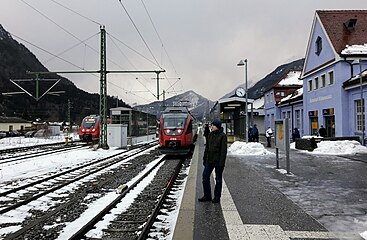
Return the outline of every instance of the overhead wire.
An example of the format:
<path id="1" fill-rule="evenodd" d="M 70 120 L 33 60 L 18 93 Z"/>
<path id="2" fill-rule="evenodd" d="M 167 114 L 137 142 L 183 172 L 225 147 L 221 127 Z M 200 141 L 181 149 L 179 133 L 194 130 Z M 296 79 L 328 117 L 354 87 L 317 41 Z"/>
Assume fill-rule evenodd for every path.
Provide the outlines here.
<path id="1" fill-rule="evenodd" d="M 28 3 L 24 0 L 20 0 L 25 4 L 44 17 L 50 21 L 64 31 L 79 41 L 79 43 L 58 54 L 60 55 L 70 50 L 83 43 L 90 48 L 95 52 L 98 53 L 98 51 L 92 47 L 85 43 L 89 38 L 84 41 L 80 39 L 75 35 L 63 27 L 34 7 Z M 130 49 L 136 53 L 149 61 L 155 65 L 162 69 L 162 68 L 158 62 L 150 48 L 142 35 L 125 7 L 120 0 L 119 0 L 121 5 L 124 9 L 130 20 L 133 24 L 139 35 L 148 49 L 154 60 L 154 61 L 147 58 L 143 55 L 139 53 L 135 50 L 128 46 L 124 43 L 116 38 L 120 42 Z M 84 67 L 81 67 L 69 61 L 38 46 L 18 36 L 14 35 L 14 36 L 43 51 L 54 57 L 47 60 L 47 62 L 53 60 L 51 59 L 57 58 L 79 69 L 84 70 Z M 53 0 L 51 1 L 60 6 L 87 20 L 96 24 L 101 25 L 101 24 L 63 5 Z M 118 66 L 119 65 L 108 58 L 108 61 L 113 63 Z M 150 90 L 148 91 L 156 97 Z M 98 33 L 90 37 L 91 38 L 98 34 Z M 145 85 L 140 82 L 144 87 Z M 94 74 L 94 76 L 99 77 Z M 107 81 L 110 83 L 112 82 Z"/>
<path id="2" fill-rule="evenodd" d="M 80 44 L 84 44 L 87 46 L 88 46 L 85 42 L 99 34 L 99 32 L 96 33 L 84 40 L 72 46 L 57 54 L 57 55 L 61 55 L 67 52 L 80 45 Z M 52 57 L 52 58 L 46 60 L 45 63 L 47 63 L 54 59 L 56 57 Z M 96 50 L 92 48 L 92 51 L 93 49 L 97 54 L 98 52 L 99 51 L 95 51 Z"/>
<path id="3" fill-rule="evenodd" d="M 159 34 L 151 16 L 143 0 L 141 0 L 141 2 L 145 10 L 145 11 L 149 18 L 152 25 L 159 40 L 170 62 L 176 74 L 177 75 L 178 75 L 177 71 L 174 65 L 172 60 L 169 55 L 162 40 L 162 39 Z M 174 88 L 174 84 L 173 86 L 164 72 L 164 74 L 170 86 L 167 90 L 171 88 L 175 93 L 177 96 L 177 93 L 175 89 Z"/>
<path id="4" fill-rule="evenodd" d="M 119 0 L 120 4 L 124 10 L 134 27 L 138 33 L 140 37 L 144 43 L 148 50 L 159 67 L 162 69 L 162 66 L 161 68 L 159 63 L 160 62 L 158 62 L 149 46 L 140 32 L 135 23 L 133 19 L 132 18 L 124 5 L 121 0 Z"/>
<path id="5" fill-rule="evenodd" d="M 105 25 L 103 24 L 102 24 L 96 21 L 81 14 L 77 12 L 70 8 L 69 8 L 54 0 L 51 0 L 51 1 L 60 6 L 74 13 L 87 20 L 100 26 Z"/>
<path id="6" fill-rule="evenodd" d="M 110 38 L 110 39 L 115 46 L 119 51 L 127 60 L 133 67 L 133 68 L 137 69 L 134 65 L 127 57 L 120 48 L 115 42 L 112 38 L 112 36 L 108 34 L 108 35 Z M 144 84 L 140 81 L 137 78 L 137 81 L 155 97 L 157 97 L 153 92 L 148 89 L 150 88 L 147 88 L 145 84 Z"/>

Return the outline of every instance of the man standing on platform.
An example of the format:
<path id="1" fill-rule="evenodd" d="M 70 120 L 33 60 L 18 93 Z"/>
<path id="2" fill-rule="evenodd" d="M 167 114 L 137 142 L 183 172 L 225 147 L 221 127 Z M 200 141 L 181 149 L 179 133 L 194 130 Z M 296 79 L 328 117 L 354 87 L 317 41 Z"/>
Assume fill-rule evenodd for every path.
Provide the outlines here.
<path id="1" fill-rule="evenodd" d="M 210 201 L 214 203 L 218 203 L 220 202 L 222 187 L 222 176 L 225 165 L 225 163 L 227 152 L 227 137 L 223 130 L 221 126 L 221 122 L 219 119 L 215 119 L 211 124 L 212 130 L 209 134 L 205 148 L 203 160 L 204 168 L 202 179 L 204 194 L 205 195 L 197 200 L 201 202 Z M 211 173 L 215 168 L 215 181 L 214 198 L 212 199 L 210 179 Z"/>

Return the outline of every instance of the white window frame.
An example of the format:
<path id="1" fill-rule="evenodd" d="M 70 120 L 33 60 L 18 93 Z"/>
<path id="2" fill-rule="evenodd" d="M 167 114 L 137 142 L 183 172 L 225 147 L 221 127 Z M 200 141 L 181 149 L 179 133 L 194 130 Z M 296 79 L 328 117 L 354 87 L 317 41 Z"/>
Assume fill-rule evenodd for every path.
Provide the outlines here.
<path id="1" fill-rule="evenodd" d="M 364 106 L 364 98 L 361 105 L 361 99 L 357 99 L 359 100 L 355 100 L 355 131 L 358 132 L 362 132 L 363 128 L 363 124 L 365 120 L 364 117 L 364 110 L 363 112 Z"/>
<path id="2" fill-rule="evenodd" d="M 328 74 L 328 85 L 332 85 L 336 82 L 335 81 L 334 71 L 332 70 L 333 71 L 329 71 Z M 332 76 L 332 82 L 333 80 L 332 84 L 331 81 L 329 80 L 331 80 L 330 76 Z"/>
<path id="3" fill-rule="evenodd" d="M 322 74 L 320 78 L 321 78 L 321 84 L 320 88 L 324 88 L 326 85 L 326 75 L 324 74 Z"/>
<path id="4" fill-rule="evenodd" d="M 315 85 L 314 83 L 314 88 L 316 91 L 319 87 L 319 77 L 315 77 L 314 79 Z"/>

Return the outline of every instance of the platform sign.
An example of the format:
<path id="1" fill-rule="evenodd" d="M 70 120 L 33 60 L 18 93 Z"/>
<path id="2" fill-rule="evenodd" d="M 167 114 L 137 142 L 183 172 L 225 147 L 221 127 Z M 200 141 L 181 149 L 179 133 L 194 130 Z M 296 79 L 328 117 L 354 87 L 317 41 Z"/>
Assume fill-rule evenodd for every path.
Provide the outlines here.
<path id="1" fill-rule="evenodd" d="M 286 131 L 284 131 L 285 124 L 284 123 L 284 119 L 279 119 L 281 120 L 275 120 L 275 147 L 282 150 L 285 150 L 285 146 L 284 137 Z"/>

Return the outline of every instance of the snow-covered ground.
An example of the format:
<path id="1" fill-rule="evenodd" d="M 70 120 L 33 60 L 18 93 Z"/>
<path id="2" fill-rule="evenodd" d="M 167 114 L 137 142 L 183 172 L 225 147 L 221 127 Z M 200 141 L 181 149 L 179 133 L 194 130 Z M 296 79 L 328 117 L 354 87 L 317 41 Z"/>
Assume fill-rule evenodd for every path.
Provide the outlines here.
<path id="1" fill-rule="evenodd" d="M 57 136 L 52 136 L 45 138 L 31 137 L 33 138 L 25 138 L 24 136 L 18 137 L 12 137 L 4 138 L 0 139 L 0 149 L 4 149 L 22 147 L 37 145 L 48 144 L 61 142 L 65 142 L 65 137 L 67 137 L 67 135 L 62 134 Z M 74 141 L 75 140 L 79 140 L 79 138 L 78 134 L 69 134 L 69 137 L 72 137 Z"/>

